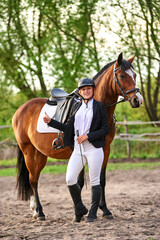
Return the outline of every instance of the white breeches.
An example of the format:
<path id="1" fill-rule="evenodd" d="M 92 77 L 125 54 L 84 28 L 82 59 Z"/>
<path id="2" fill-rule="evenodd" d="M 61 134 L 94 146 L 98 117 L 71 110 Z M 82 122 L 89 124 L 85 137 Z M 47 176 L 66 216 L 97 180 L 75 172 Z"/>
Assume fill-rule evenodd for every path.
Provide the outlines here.
<path id="1" fill-rule="evenodd" d="M 77 183 L 79 174 L 83 168 L 83 164 L 85 165 L 88 163 L 89 171 L 90 186 L 95 186 L 100 184 L 100 177 L 101 169 L 104 157 L 103 149 L 101 148 L 95 148 L 92 144 L 87 141 L 83 142 L 81 145 L 83 159 L 83 163 L 82 162 L 82 156 L 81 158 L 80 148 L 78 144 L 75 144 L 73 153 L 72 154 L 69 160 L 67 168 L 66 179 L 67 185 L 69 186 L 73 185 Z"/>

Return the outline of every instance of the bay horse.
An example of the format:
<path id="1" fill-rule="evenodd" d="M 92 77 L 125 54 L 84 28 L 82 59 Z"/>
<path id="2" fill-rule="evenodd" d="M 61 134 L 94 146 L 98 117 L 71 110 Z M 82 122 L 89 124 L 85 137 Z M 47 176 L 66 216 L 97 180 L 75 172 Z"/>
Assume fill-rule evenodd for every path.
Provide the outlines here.
<path id="1" fill-rule="evenodd" d="M 41 110 L 47 100 L 46 98 L 36 98 L 28 101 L 18 108 L 13 117 L 12 123 L 15 135 L 19 148 L 17 160 L 17 169 L 18 167 L 17 179 L 18 197 L 22 200 L 30 200 L 30 207 L 34 212 L 33 217 L 42 220 L 46 219 L 40 202 L 38 192 L 38 181 L 41 171 L 45 167 L 48 157 L 59 159 L 68 159 L 73 151 L 68 146 L 63 149 L 54 150 L 52 147 L 52 143 L 53 139 L 57 138 L 57 133 L 41 133 L 37 132 L 37 121 Z M 99 206 L 103 213 L 103 216 L 110 218 L 112 214 L 107 207 L 106 200 L 105 201 L 106 168 L 110 152 L 110 145 L 114 138 L 115 132 L 114 112 L 117 102 L 119 96 L 123 96 L 124 101 L 129 101 L 132 108 L 137 108 L 141 106 L 143 99 L 136 85 L 136 74 L 133 69 L 132 62 L 134 60 L 134 56 L 127 61 L 123 59 L 123 54 L 121 53 L 116 60 L 108 64 L 100 70 L 93 79 L 95 82 L 94 98 L 98 101 L 100 101 L 104 103 L 108 111 L 108 116 L 110 131 L 106 138 L 106 143 L 104 149 L 104 159 L 102 167 L 100 181 L 102 188 L 102 198 Z M 82 171 L 79 176 L 79 183 L 82 189 L 84 183 L 84 171 Z"/>

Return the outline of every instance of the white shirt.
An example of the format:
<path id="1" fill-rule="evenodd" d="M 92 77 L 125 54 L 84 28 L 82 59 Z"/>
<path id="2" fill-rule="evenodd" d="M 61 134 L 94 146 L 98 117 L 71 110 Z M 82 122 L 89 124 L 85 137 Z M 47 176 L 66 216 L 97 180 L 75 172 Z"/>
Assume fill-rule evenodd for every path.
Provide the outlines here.
<path id="1" fill-rule="evenodd" d="M 78 129 L 79 131 L 79 136 L 88 134 L 90 129 L 91 124 L 93 116 L 93 99 L 89 101 L 87 105 L 83 101 L 81 106 L 75 115 L 74 127 L 75 135 L 77 135 L 76 133 Z"/>

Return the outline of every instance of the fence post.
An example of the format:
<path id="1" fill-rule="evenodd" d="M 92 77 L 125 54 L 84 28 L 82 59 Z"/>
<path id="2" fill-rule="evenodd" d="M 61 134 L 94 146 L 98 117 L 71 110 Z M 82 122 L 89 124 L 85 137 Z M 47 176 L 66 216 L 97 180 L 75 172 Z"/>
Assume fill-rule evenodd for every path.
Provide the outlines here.
<path id="1" fill-rule="evenodd" d="M 126 144 L 127 148 L 128 159 L 132 158 L 131 157 L 130 143 L 129 140 L 126 140 Z M 127 120 L 126 116 L 124 116 L 125 130 L 126 135 L 128 135 L 128 129 L 127 124 Z"/>

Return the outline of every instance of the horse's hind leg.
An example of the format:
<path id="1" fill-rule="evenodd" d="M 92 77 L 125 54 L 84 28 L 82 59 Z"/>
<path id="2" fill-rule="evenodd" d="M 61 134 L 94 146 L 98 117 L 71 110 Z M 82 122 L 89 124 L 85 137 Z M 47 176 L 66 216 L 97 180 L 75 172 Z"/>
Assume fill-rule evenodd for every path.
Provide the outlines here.
<path id="1" fill-rule="evenodd" d="M 36 202 L 35 197 L 36 196 L 32 195 L 30 197 L 30 208 L 33 212 L 33 218 L 37 218 L 38 216 L 38 214 L 36 210 Z"/>
<path id="2" fill-rule="evenodd" d="M 40 220 L 45 220 L 45 215 L 44 215 L 42 206 L 39 199 L 38 190 L 38 181 L 36 184 L 32 182 L 31 181 L 31 186 L 33 190 L 34 194 L 34 198 L 32 195 L 31 198 L 30 207 L 32 208 L 33 212 L 33 216 L 34 218 L 38 218 Z M 33 205 L 34 201 L 36 202 L 36 205 L 35 205 Z M 35 207 L 35 206 L 36 206 L 36 210 Z"/>
<path id="3" fill-rule="evenodd" d="M 38 181 L 40 173 L 46 164 L 47 158 L 47 156 L 45 156 L 42 154 L 36 149 L 35 149 L 33 145 L 29 144 L 28 144 L 24 151 L 25 161 L 27 167 L 29 172 L 29 178 L 30 184 L 34 194 L 34 199 L 31 195 L 30 201 L 31 200 L 30 206 L 34 211 L 33 217 L 42 220 L 46 219 L 45 218 L 45 216 L 43 212 L 42 206 L 39 199 L 38 190 Z M 36 212 L 35 209 L 34 200 L 35 197 L 36 207 Z"/>
<path id="4" fill-rule="evenodd" d="M 38 190 L 38 180 L 40 173 L 45 166 L 46 165 L 47 157 L 42 154 L 37 150 L 35 150 L 34 167 L 34 169 L 33 174 L 31 171 L 30 178 L 30 183 L 33 190 L 34 195 L 36 203 L 36 209 L 37 215 L 34 210 L 33 218 L 38 218 L 40 220 L 44 220 L 45 218 L 45 216 L 43 212 L 42 206 L 39 199 Z M 32 199 L 31 199 L 32 201 L 34 200 Z"/>

